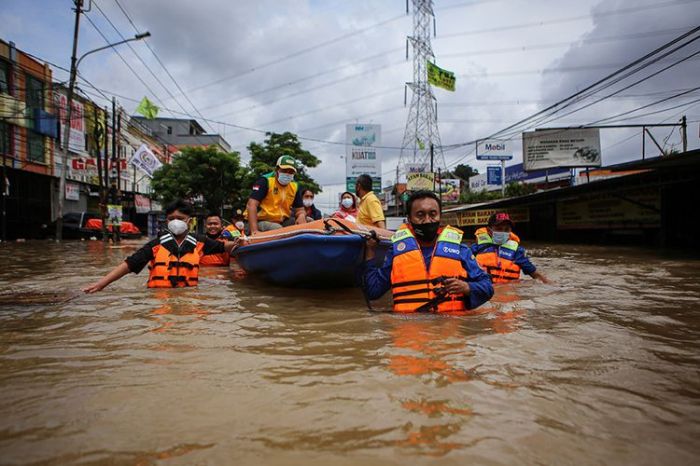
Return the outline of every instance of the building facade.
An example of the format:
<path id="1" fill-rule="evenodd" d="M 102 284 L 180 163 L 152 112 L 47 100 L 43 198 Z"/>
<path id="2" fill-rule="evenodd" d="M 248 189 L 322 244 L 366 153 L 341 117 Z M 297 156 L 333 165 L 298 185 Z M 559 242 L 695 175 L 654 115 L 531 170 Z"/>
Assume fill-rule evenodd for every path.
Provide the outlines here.
<path id="1" fill-rule="evenodd" d="M 230 145 L 220 134 L 207 134 L 199 123 L 195 120 L 189 119 L 163 118 L 147 119 L 143 117 L 135 116 L 132 118 L 137 121 L 149 129 L 156 138 L 179 148 L 189 147 L 214 146 L 220 150 L 226 152 L 230 152 Z"/>

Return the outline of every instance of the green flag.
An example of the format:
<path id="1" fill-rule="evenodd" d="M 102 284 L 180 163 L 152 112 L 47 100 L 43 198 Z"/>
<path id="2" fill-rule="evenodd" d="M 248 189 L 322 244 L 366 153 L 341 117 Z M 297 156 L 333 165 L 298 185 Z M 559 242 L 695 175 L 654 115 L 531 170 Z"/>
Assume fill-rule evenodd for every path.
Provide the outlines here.
<path id="1" fill-rule="evenodd" d="M 443 69 L 430 62 L 427 62 L 427 68 L 428 82 L 433 85 L 451 91 L 455 91 L 455 83 L 456 79 L 454 73 Z"/>
<path id="2" fill-rule="evenodd" d="M 150 101 L 147 97 L 143 97 L 143 98 L 137 107 L 135 111 L 143 116 L 148 119 L 152 119 L 156 118 L 159 111 L 159 108 Z"/>
<path id="3" fill-rule="evenodd" d="M 416 140 L 419 148 L 420 150 L 424 150 L 425 149 L 425 145 L 418 137 Z"/>

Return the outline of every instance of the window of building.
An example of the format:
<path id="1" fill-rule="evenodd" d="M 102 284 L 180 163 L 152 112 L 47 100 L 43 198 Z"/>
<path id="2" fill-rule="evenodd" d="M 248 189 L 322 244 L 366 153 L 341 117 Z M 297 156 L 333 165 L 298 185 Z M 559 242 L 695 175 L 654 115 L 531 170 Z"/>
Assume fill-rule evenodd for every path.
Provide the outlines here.
<path id="1" fill-rule="evenodd" d="M 46 163 L 45 159 L 44 146 L 44 138 L 42 135 L 38 134 L 31 130 L 27 130 L 27 157 L 29 161 L 42 163 Z"/>
<path id="2" fill-rule="evenodd" d="M 172 133 L 172 126 L 168 126 L 167 129 L 167 134 L 171 135 Z"/>
<path id="3" fill-rule="evenodd" d="M 44 86 L 43 82 L 33 76 L 27 75 L 26 78 L 26 103 L 27 107 L 32 108 L 37 108 L 44 109 Z"/>
<path id="4" fill-rule="evenodd" d="M 10 155 L 11 147 L 10 137 L 11 135 L 11 130 L 8 124 L 0 121 L 0 154 Z"/>
<path id="5" fill-rule="evenodd" d="M 10 64 L 4 60 L 0 60 L 0 93 L 10 94 L 9 88 L 10 80 Z"/>

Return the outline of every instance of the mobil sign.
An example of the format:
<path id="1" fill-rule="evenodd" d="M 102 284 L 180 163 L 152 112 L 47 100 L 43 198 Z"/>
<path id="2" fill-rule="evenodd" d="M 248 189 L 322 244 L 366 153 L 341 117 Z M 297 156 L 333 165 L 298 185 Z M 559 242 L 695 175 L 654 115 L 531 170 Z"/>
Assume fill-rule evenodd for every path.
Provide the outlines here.
<path id="1" fill-rule="evenodd" d="M 477 153 L 477 160 L 511 160 L 513 157 L 513 152 L 511 142 L 504 140 L 489 139 L 485 140 L 477 141 L 476 155 Z"/>

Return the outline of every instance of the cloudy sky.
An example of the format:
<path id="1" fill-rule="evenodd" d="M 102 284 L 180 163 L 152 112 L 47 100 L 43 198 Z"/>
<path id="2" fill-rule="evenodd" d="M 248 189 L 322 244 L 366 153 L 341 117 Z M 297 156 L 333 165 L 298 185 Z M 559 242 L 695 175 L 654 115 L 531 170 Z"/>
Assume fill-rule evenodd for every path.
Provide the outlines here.
<path id="1" fill-rule="evenodd" d="M 402 0 L 106 0 L 92 0 L 92 8 L 81 20 L 79 53 L 131 36 L 137 31 L 151 31 L 147 44 L 139 42 L 92 55 L 82 62 L 79 74 L 109 97 L 116 95 L 119 103 L 131 111 L 144 94 L 163 109 L 161 115 L 191 116 L 200 120 L 208 131 L 221 133 L 247 160 L 246 146 L 252 141 L 262 141 L 265 131 L 292 131 L 304 138 L 304 145 L 323 161 L 311 174 L 327 189 L 317 200 L 321 206 L 332 203 L 345 178 L 343 145 L 346 122 L 382 124 L 383 146 L 400 148 L 408 111 L 404 104 L 404 83 L 412 79 L 412 63 L 405 58 L 405 37 L 411 33 L 412 21 Z M 700 24 L 700 0 L 434 0 L 437 35 L 431 40 L 437 64 L 457 74 L 457 92 L 435 89 L 442 145 L 454 145 L 492 134 L 581 89 Z M 615 123 L 656 123 L 677 121 L 683 113 L 689 117 L 689 148 L 699 147 L 700 91 L 685 92 L 700 85 L 700 54 L 589 108 L 564 115 L 595 100 L 595 96 L 567 109 L 559 118 L 543 121 L 538 127 L 587 124 L 650 104 L 645 108 L 618 118 Z M 0 15 L 0 38 L 17 43 L 17 47 L 63 67 L 68 68 L 74 17 L 71 0 L 4 0 Z M 640 129 L 609 129 L 601 132 L 604 165 L 640 157 L 641 133 Z M 699 40 L 596 95 L 601 98 L 700 50 Z M 483 171 L 487 163 L 476 161 L 471 145 L 443 152 L 447 167 L 466 162 Z M 383 149 L 384 185 L 393 180 L 399 149 Z M 669 149 L 680 145 L 679 131 L 662 127 L 652 132 Z M 83 80 L 79 87 L 98 102 L 104 99 Z M 520 162 L 520 134 L 514 136 L 515 161 Z M 56 81 L 67 80 L 67 72 L 54 70 Z"/>

